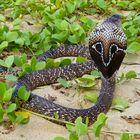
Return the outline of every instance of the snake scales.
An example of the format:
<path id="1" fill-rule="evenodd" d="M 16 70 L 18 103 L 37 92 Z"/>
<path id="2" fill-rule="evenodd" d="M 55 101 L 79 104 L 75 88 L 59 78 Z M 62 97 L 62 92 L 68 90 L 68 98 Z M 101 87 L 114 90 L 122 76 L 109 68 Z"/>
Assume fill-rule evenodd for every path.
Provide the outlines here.
<path id="1" fill-rule="evenodd" d="M 51 84 L 56 82 L 59 77 L 63 78 L 67 80 L 70 80 L 76 77 L 80 77 L 84 74 L 89 73 L 96 68 L 100 70 L 102 74 L 102 83 L 99 97 L 97 103 L 93 106 L 87 109 L 74 109 L 61 106 L 35 94 L 31 93 L 29 100 L 25 102 L 22 102 L 21 107 L 22 107 L 35 112 L 52 117 L 54 117 L 54 113 L 57 112 L 59 116 L 59 119 L 74 122 L 77 117 L 81 116 L 84 123 L 88 116 L 89 121 L 89 125 L 93 123 L 96 119 L 98 115 L 102 112 L 106 113 L 109 109 L 111 105 L 114 91 L 115 87 L 115 74 L 117 70 L 118 70 L 125 55 L 125 50 L 127 46 L 127 40 L 121 28 L 120 16 L 115 14 L 105 20 L 102 24 L 98 26 L 91 32 L 89 40 L 89 47 L 80 46 L 80 45 L 67 46 L 63 46 L 46 52 L 39 57 L 37 61 L 44 61 L 48 58 L 55 58 L 63 56 L 77 56 L 79 55 L 87 57 L 89 61 L 83 63 L 79 63 L 73 64 L 66 66 L 52 69 L 36 71 L 25 75 L 19 79 L 15 85 L 15 89 L 13 95 L 17 97 L 17 91 L 21 86 L 25 86 L 27 90 L 32 90 L 39 86 L 42 86 L 47 84 Z"/>

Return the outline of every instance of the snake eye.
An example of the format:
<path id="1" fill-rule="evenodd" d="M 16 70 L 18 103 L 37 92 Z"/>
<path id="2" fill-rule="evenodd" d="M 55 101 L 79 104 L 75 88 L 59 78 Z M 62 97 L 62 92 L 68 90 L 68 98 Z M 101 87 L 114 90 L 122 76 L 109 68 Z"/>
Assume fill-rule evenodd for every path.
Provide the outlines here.
<path id="1" fill-rule="evenodd" d="M 102 52 L 102 44 L 100 43 L 96 43 L 95 45 L 95 49 L 100 55 Z"/>
<path id="2" fill-rule="evenodd" d="M 111 54 L 114 54 L 117 50 L 118 46 L 117 48 L 117 45 L 113 44 L 111 47 Z"/>
<path id="3" fill-rule="evenodd" d="M 102 52 L 102 45 L 99 43 L 98 42 L 95 46 L 97 51 L 100 53 Z"/>

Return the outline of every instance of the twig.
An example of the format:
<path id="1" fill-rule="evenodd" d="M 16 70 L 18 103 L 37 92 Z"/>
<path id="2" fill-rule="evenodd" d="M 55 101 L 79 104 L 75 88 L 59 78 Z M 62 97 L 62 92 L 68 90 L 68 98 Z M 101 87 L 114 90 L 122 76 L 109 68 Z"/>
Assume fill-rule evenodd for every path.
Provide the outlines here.
<path id="1" fill-rule="evenodd" d="M 135 134 L 140 135 L 140 132 L 136 132 L 126 131 L 110 131 L 102 130 L 103 134 L 104 133 L 117 134 L 124 134 L 122 133 L 131 134 Z"/>
<path id="2" fill-rule="evenodd" d="M 88 139 L 91 140 L 91 138 L 89 134 L 90 133 L 87 133 Z"/>
<path id="3" fill-rule="evenodd" d="M 34 53 L 30 47 L 28 46 L 26 46 L 32 54 L 33 56 L 34 54 Z"/>
<path id="4" fill-rule="evenodd" d="M 64 120 L 59 120 L 55 118 L 42 115 L 31 111 L 27 110 L 23 108 L 21 109 L 37 116 L 44 118 L 48 120 L 54 121 L 62 124 L 68 124 L 74 126 L 75 126 L 75 124 Z M 104 133 L 115 134 L 124 134 L 122 133 L 133 134 L 140 135 L 140 132 L 136 132 L 126 131 L 111 131 L 103 130 L 100 132 Z M 88 126 L 88 130 L 93 132 L 93 129 L 89 127 Z M 90 140 L 90 137 L 88 133 L 88 136 L 89 140 Z"/>
<path id="5" fill-rule="evenodd" d="M 20 108 L 23 110 L 35 115 L 46 119 L 49 120 L 57 122 L 63 124 L 68 124 L 74 126 L 75 126 L 75 124 L 64 120 L 60 120 L 53 117 L 51 117 L 43 115 L 30 111 L 23 108 Z"/>
<path id="6" fill-rule="evenodd" d="M 122 62 L 122 64 L 129 65 L 140 65 L 140 63 L 135 62 L 131 63 L 132 62 Z"/>

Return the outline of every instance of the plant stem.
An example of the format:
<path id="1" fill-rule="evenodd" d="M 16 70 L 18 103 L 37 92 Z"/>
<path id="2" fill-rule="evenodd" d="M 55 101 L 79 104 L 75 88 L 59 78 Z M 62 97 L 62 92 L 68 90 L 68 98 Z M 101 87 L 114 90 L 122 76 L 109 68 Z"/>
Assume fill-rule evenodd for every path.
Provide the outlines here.
<path id="1" fill-rule="evenodd" d="M 60 120 L 55 118 L 42 115 L 31 111 L 27 110 L 23 108 L 21 108 L 21 109 L 30 113 L 37 116 L 44 118 L 48 120 L 54 121 L 62 124 L 68 124 L 74 126 L 75 126 L 75 124 L 64 120 Z M 102 130 L 102 133 L 116 134 L 123 134 L 124 132 L 128 134 L 135 134 L 140 135 L 140 132 L 136 132 L 126 131 L 112 131 Z M 94 130 L 90 127 L 88 127 L 88 130 L 92 131 Z M 87 134 L 89 139 L 90 140 L 90 138 L 89 134 Z"/>
<path id="2" fill-rule="evenodd" d="M 140 135 L 140 132 L 136 132 L 126 131 L 110 131 L 102 130 L 103 134 L 104 133 L 117 134 L 121 134 L 125 133 L 130 134 L 135 134 Z"/>
<path id="3" fill-rule="evenodd" d="M 68 124 L 74 126 L 75 126 L 75 124 L 64 120 L 60 120 L 52 117 L 42 115 L 31 111 L 27 110 L 23 108 L 20 108 L 23 110 L 35 115 L 46 119 L 49 120 L 53 121 L 64 124 Z"/>

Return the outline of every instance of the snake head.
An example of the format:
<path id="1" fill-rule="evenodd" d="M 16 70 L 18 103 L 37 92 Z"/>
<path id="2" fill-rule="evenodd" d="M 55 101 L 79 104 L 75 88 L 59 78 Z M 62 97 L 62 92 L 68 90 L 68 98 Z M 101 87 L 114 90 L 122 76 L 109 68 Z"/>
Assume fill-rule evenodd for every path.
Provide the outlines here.
<path id="1" fill-rule="evenodd" d="M 114 72 L 116 72 L 119 68 L 122 62 L 125 55 L 125 51 L 127 47 L 127 39 L 122 29 L 121 28 L 121 19 L 119 15 L 115 14 L 105 20 L 102 24 L 98 26 L 91 32 L 89 40 L 89 49 L 91 56 L 95 63 L 97 67 L 101 72 L 104 77 L 108 78 L 112 76 Z"/>

